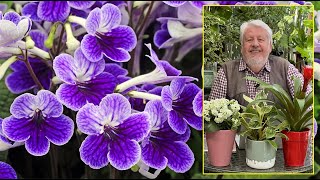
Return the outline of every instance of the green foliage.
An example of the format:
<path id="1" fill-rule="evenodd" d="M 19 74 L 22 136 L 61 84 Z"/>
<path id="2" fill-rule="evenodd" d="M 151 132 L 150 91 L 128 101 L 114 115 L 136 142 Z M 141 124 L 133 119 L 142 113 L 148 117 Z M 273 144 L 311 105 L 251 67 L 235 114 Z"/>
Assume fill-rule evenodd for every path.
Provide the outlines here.
<path id="1" fill-rule="evenodd" d="M 240 49 L 241 49 L 239 38 L 240 38 L 240 28 L 241 24 L 252 19 L 260 19 L 270 26 L 273 31 L 273 55 L 281 55 L 293 63 L 298 63 L 292 58 L 295 51 L 309 64 L 311 64 L 313 55 L 313 21 L 309 17 L 313 10 L 310 6 L 229 6 L 222 6 L 224 7 L 216 6 L 212 7 L 206 6 L 204 9 L 204 61 L 205 69 L 210 63 L 215 62 L 222 63 L 233 59 L 241 57 Z M 220 12 L 225 10 L 225 13 Z"/>
<path id="2" fill-rule="evenodd" d="M 293 131 L 303 131 L 307 126 L 311 125 L 309 121 L 313 118 L 313 114 L 310 108 L 312 106 L 313 100 L 312 92 L 305 97 L 300 99 L 301 89 L 301 82 L 299 78 L 294 78 L 295 96 L 293 100 L 291 97 L 280 85 L 276 84 L 271 85 L 264 82 L 256 78 L 252 77 L 247 77 L 248 80 L 252 80 L 258 82 L 261 88 L 263 88 L 266 92 L 270 92 L 279 100 L 280 104 L 276 104 L 279 114 L 279 118 L 282 122 L 287 121 L 287 129 Z"/>
<path id="3" fill-rule="evenodd" d="M 252 99 L 244 95 L 244 99 L 249 103 L 246 107 L 243 107 L 243 111 L 240 115 L 241 119 L 240 120 L 242 125 L 244 126 L 245 130 L 241 132 L 241 135 L 246 136 L 252 140 L 260 141 L 267 140 L 273 147 L 277 149 L 277 144 L 273 141 L 277 136 L 282 137 L 286 136 L 280 132 L 286 127 L 286 122 L 281 123 L 277 123 L 279 120 L 279 116 L 278 111 L 274 105 L 275 104 L 267 99 L 267 94 L 263 91 L 262 91 L 256 95 L 255 99 Z"/>
<path id="4" fill-rule="evenodd" d="M 0 118 L 5 118 L 9 116 L 10 116 L 10 106 L 15 98 L 17 96 L 13 94 L 7 89 L 5 82 L 5 78 L 1 79 L 3 80 L 0 80 Z M 5 77 L 10 73 L 10 70 L 8 69 L 4 77 Z"/>

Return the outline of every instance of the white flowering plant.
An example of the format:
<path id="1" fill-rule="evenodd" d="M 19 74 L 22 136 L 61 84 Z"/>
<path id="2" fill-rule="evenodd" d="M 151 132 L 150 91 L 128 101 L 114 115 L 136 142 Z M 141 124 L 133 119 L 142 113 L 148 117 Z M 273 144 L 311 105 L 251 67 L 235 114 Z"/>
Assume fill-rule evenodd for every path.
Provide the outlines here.
<path id="1" fill-rule="evenodd" d="M 279 137 L 288 138 L 280 132 L 287 127 L 287 121 L 280 121 L 281 117 L 278 110 L 275 105 L 274 102 L 267 99 L 268 94 L 263 90 L 258 93 L 254 99 L 252 99 L 245 95 L 243 97 L 249 104 L 245 107 L 242 106 L 243 110 L 240 114 L 240 121 L 244 128 L 245 129 L 241 131 L 240 135 L 245 136 L 251 140 L 262 141 L 266 140 L 277 150 L 277 144 L 273 141 L 275 137 Z"/>
<path id="2" fill-rule="evenodd" d="M 233 100 L 229 100 L 224 98 L 219 98 L 221 99 L 217 99 L 208 101 L 204 100 L 203 112 L 205 132 L 214 132 L 220 130 L 237 130 L 241 123 L 239 118 L 240 114 L 240 106 L 237 100 L 231 99 Z"/>

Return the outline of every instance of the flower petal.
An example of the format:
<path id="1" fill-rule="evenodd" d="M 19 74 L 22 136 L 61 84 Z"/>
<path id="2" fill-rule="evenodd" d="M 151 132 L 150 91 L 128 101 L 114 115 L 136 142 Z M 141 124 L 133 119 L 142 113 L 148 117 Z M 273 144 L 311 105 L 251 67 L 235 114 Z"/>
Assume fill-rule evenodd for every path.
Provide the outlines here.
<path id="1" fill-rule="evenodd" d="M 163 152 L 168 160 L 168 164 L 167 164 L 169 168 L 178 173 L 184 173 L 190 169 L 195 161 L 193 152 L 191 150 L 186 143 L 177 141 L 179 142 L 177 142 L 171 143 L 173 142 L 168 143 L 164 143 L 160 144 L 162 145 Z"/>
<path id="2" fill-rule="evenodd" d="M 161 99 L 163 107 L 168 111 L 171 111 L 172 110 L 172 106 L 173 96 L 169 86 L 166 86 L 162 88 L 161 95 Z"/>
<path id="3" fill-rule="evenodd" d="M 82 48 L 79 48 L 75 50 L 74 55 L 74 61 L 72 65 L 74 65 L 73 70 L 73 71 L 76 75 L 78 81 L 82 82 L 91 80 L 92 79 L 103 72 L 105 68 L 105 64 L 104 60 L 101 60 L 97 62 L 91 62 L 86 58 L 81 49 Z"/>
<path id="4" fill-rule="evenodd" d="M 38 3 L 36 2 L 32 2 L 25 4 L 23 7 L 21 12 L 23 16 L 31 17 L 30 18 L 31 20 L 36 21 L 40 21 L 42 20 L 38 17 L 36 9 L 38 9 Z"/>
<path id="5" fill-rule="evenodd" d="M 167 122 L 168 117 L 168 113 L 164 108 L 162 105 L 160 100 L 152 100 L 154 101 L 150 101 L 147 103 L 144 111 L 148 113 L 149 115 L 149 119 L 151 126 L 152 129 L 159 129 L 166 120 Z"/>
<path id="6" fill-rule="evenodd" d="M 132 114 L 118 126 L 118 131 L 125 136 L 131 139 L 135 140 L 139 142 L 140 141 L 146 136 L 149 131 L 150 126 L 149 123 L 149 115 L 146 113 L 142 112 L 140 113 L 136 113 Z"/>
<path id="7" fill-rule="evenodd" d="M 118 65 L 114 63 L 107 63 L 105 66 L 105 67 L 104 71 L 110 73 L 116 77 L 121 76 L 126 76 L 128 74 L 128 70 L 125 69 Z"/>
<path id="8" fill-rule="evenodd" d="M 36 108 L 36 97 L 33 95 L 29 93 L 25 93 L 25 94 L 19 96 L 15 99 L 11 105 L 10 109 L 10 113 L 16 118 L 32 117 Z"/>
<path id="9" fill-rule="evenodd" d="M 160 30 L 156 32 L 154 36 L 154 43 L 159 49 L 168 39 L 172 38 L 171 37 L 169 33 L 168 30 Z"/>
<path id="10" fill-rule="evenodd" d="M 8 137 L 10 140 L 19 142 L 26 141 L 30 137 L 32 129 L 34 128 L 34 124 L 32 123 L 31 119 L 21 118 L 19 119 L 12 116 L 11 116 L 4 119 L 2 125 L 4 135 Z"/>
<path id="11" fill-rule="evenodd" d="M 15 170 L 8 164 L 4 162 L 0 162 L 0 179 L 17 179 L 17 176 Z"/>
<path id="12" fill-rule="evenodd" d="M 103 47 L 103 54 L 107 57 L 111 59 L 116 62 L 125 62 L 129 61 L 131 57 L 129 53 L 126 50 L 106 47 Z"/>
<path id="13" fill-rule="evenodd" d="M 187 124 L 183 118 L 180 114 L 173 110 L 169 112 L 168 121 L 168 122 L 170 126 L 176 133 L 181 134 L 185 133 L 187 129 Z"/>
<path id="14" fill-rule="evenodd" d="M 183 92 L 185 84 L 185 79 L 175 79 L 171 81 L 170 85 L 170 89 L 172 93 L 172 98 L 175 100 L 179 98 L 181 93 Z"/>
<path id="15" fill-rule="evenodd" d="M 161 151 L 159 151 L 159 149 L 158 144 L 153 143 L 149 141 L 145 143 L 142 144 L 144 144 L 141 149 L 142 151 L 141 160 L 147 165 L 153 168 L 162 170 L 163 169 L 166 167 L 168 161 L 167 159 Z"/>
<path id="16" fill-rule="evenodd" d="M 0 47 L 8 46 L 8 45 L 12 44 L 20 39 L 21 39 L 24 38 L 19 36 L 19 32 L 15 24 L 12 22 L 8 20 L 1 20 L 0 23 Z"/>
<path id="17" fill-rule="evenodd" d="M 19 14 L 15 12 L 9 12 L 5 13 L 3 18 L 4 20 L 8 20 L 12 22 L 16 25 L 18 25 L 19 22 L 21 18 Z"/>
<path id="18" fill-rule="evenodd" d="M 63 145 L 67 143 L 71 138 L 73 134 L 74 130 L 74 124 L 71 118 L 62 114 L 60 117 L 56 117 L 46 118 L 44 123 L 43 125 L 43 129 L 46 139 L 47 137 L 49 141 L 56 145 Z"/>
<path id="19" fill-rule="evenodd" d="M 190 83 L 185 86 L 184 90 L 181 94 L 179 99 L 177 100 L 176 107 L 174 108 L 187 122 L 190 126 L 198 130 L 202 130 L 202 117 L 196 116 L 193 110 L 192 103 L 197 93 L 199 92 L 200 88 L 195 85 L 196 84 Z"/>
<path id="20" fill-rule="evenodd" d="M 202 117 L 202 113 L 203 101 L 203 94 L 202 90 L 200 90 L 195 97 L 192 103 L 193 105 L 193 109 L 196 115 L 200 117 Z"/>
<path id="21" fill-rule="evenodd" d="M 40 90 L 37 94 L 37 108 L 39 108 L 42 112 L 42 114 L 46 117 L 59 117 L 63 112 L 63 107 L 61 103 L 57 100 L 56 96 L 52 92 L 45 90 Z"/>
<path id="22" fill-rule="evenodd" d="M 95 169 L 99 169 L 105 166 L 109 163 L 107 156 L 108 152 L 108 147 L 109 143 L 103 134 L 98 136 L 94 135 L 88 135 L 82 143 L 80 149 L 79 148 L 80 153 L 80 157 L 83 162 L 88 165 L 92 168 Z"/>
<path id="23" fill-rule="evenodd" d="M 108 95 L 101 100 L 100 105 L 99 105 L 104 112 L 104 114 L 108 116 L 106 119 L 110 119 L 112 121 L 121 123 L 121 122 L 127 118 L 128 118 L 131 113 L 131 106 L 128 100 L 122 95 L 117 93 L 113 93 Z"/>
<path id="24" fill-rule="evenodd" d="M 31 19 L 27 18 L 26 18 L 24 19 L 23 19 L 18 23 L 17 28 L 19 32 L 19 39 L 17 40 L 20 40 L 26 36 L 27 36 L 27 35 L 31 29 L 32 23 Z"/>
<path id="25" fill-rule="evenodd" d="M 137 164 L 140 158 L 141 154 L 141 150 L 139 144 L 135 141 L 124 138 L 118 139 L 110 142 L 110 151 L 108 154 L 108 158 L 110 162 L 110 164 L 119 170 L 126 170 L 130 168 L 134 165 Z"/>
<path id="26" fill-rule="evenodd" d="M 96 62 L 102 59 L 103 57 L 102 50 L 98 41 L 95 36 L 93 36 L 88 34 L 84 36 L 81 42 L 81 48 L 84 55 L 92 62 Z"/>
<path id="27" fill-rule="evenodd" d="M 76 74 L 75 76 L 74 70 L 75 70 L 73 66 L 71 66 L 75 63 L 73 62 L 74 60 L 72 56 L 68 54 L 61 54 L 55 58 L 53 62 L 53 68 L 58 78 L 65 82 L 69 84 L 75 84 Z"/>
<path id="28" fill-rule="evenodd" d="M 56 93 L 58 99 L 67 107 L 75 111 L 77 111 L 83 106 L 86 104 L 86 99 L 85 95 L 81 93 L 78 89 L 77 85 L 75 85 L 61 84 L 57 90 Z"/>
<path id="29" fill-rule="evenodd" d="M 180 134 L 177 133 L 169 126 L 168 121 L 167 121 L 162 124 L 161 129 L 158 130 L 158 131 L 151 133 L 155 136 L 159 137 L 164 140 L 169 141 L 178 141 L 187 142 L 189 140 L 191 131 L 189 127 L 188 126 L 185 132 L 186 133 Z"/>
<path id="30" fill-rule="evenodd" d="M 164 3 L 170 6 L 174 7 L 178 7 L 186 3 L 188 1 L 163 1 Z"/>
<path id="31" fill-rule="evenodd" d="M 31 155 L 36 156 L 42 156 L 48 153 L 50 148 L 50 143 L 48 139 L 46 138 L 44 133 L 39 127 L 35 127 L 31 132 L 30 138 L 26 141 L 25 146 L 26 149 Z"/>
<path id="32" fill-rule="evenodd" d="M 76 9 L 82 10 L 90 8 L 95 2 L 96 1 L 68 1 L 69 6 Z"/>
<path id="33" fill-rule="evenodd" d="M 102 17 L 102 14 L 101 9 L 97 8 L 96 8 L 90 12 L 88 16 L 85 24 L 85 28 L 88 33 L 92 35 L 95 35 L 96 32 L 99 28 Z"/>
<path id="34" fill-rule="evenodd" d="M 64 21 L 68 16 L 70 12 L 70 7 L 66 1 L 41 1 L 43 2 L 39 2 L 37 13 L 38 17 L 46 21 L 53 22 L 60 21 Z"/>
<path id="35" fill-rule="evenodd" d="M 121 19 L 121 14 L 120 9 L 116 6 L 112 4 L 108 3 L 101 7 L 102 16 L 102 20 L 100 24 L 99 32 L 107 32 L 116 27 L 120 25 Z"/>
<path id="36" fill-rule="evenodd" d="M 47 51 L 49 49 L 45 47 L 44 43 L 46 40 L 48 36 L 43 31 L 37 30 L 31 30 L 29 34 L 34 42 L 35 42 L 35 46 L 43 50 Z"/>
<path id="37" fill-rule="evenodd" d="M 96 135 L 100 134 L 101 130 L 103 130 L 103 123 L 102 125 L 103 120 L 103 116 L 101 108 L 98 106 L 93 105 L 95 104 L 89 103 L 88 103 L 79 110 L 76 116 L 76 121 L 78 129 L 83 133 L 87 134 L 88 135 Z"/>
<path id="38" fill-rule="evenodd" d="M 10 74 L 6 77 L 5 82 L 9 90 L 14 94 L 20 94 L 36 87 L 36 85 L 31 77 L 29 72 L 27 70 L 25 71 L 20 70 Z"/>

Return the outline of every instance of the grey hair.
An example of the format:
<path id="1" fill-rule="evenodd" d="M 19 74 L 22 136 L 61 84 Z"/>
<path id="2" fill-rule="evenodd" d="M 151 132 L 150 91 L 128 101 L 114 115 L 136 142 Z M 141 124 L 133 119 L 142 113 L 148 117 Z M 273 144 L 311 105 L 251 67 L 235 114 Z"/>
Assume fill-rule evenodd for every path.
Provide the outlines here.
<path id="1" fill-rule="evenodd" d="M 272 38 L 272 31 L 271 29 L 267 24 L 260 20 L 251 20 L 247 22 L 244 22 L 240 27 L 240 41 L 242 45 L 243 43 L 243 36 L 245 31 L 247 27 L 252 26 L 256 26 L 261 27 L 267 31 L 269 40 L 270 40 L 271 45 L 273 41 Z"/>

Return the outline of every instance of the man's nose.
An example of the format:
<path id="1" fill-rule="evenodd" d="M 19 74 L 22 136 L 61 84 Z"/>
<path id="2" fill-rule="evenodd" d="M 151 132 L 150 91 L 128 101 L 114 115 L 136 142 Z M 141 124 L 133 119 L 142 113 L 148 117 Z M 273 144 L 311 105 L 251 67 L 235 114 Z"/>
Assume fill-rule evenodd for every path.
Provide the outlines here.
<path id="1" fill-rule="evenodd" d="M 252 43 L 252 46 L 257 47 L 259 46 L 259 43 L 257 39 L 254 39 Z"/>

